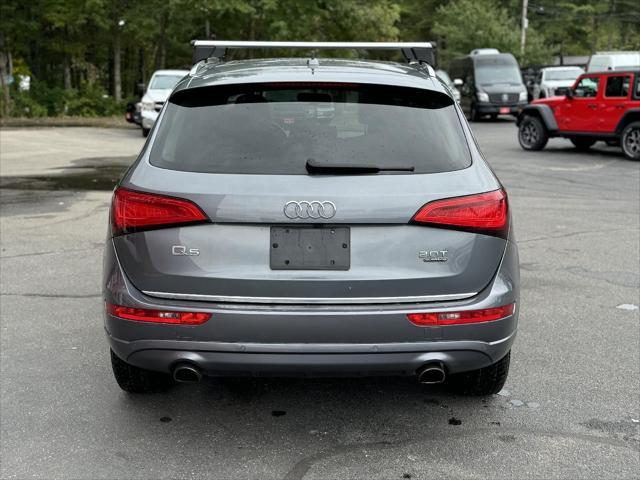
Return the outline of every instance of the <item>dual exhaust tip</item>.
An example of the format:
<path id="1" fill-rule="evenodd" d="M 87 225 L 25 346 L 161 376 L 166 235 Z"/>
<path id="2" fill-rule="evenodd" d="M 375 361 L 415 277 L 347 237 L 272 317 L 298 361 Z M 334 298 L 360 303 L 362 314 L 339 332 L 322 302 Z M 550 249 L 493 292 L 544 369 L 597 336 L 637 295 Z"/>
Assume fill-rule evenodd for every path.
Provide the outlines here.
<path id="1" fill-rule="evenodd" d="M 419 383 L 424 384 L 440 384 L 444 382 L 446 378 L 446 374 L 443 365 L 440 363 L 429 363 L 418 369 L 417 374 Z M 174 381 L 182 383 L 199 383 L 202 377 L 202 374 L 199 368 L 192 364 L 188 363 L 179 363 L 173 370 L 172 374 Z"/>
<path id="2" fill-rule="evenodd" d="M 446 378 L 446 374 L 442 363 L 430 363 L 423 366 L 417 370 L 418 382 L 422 384 L 440 384 L 444 382 Z"/>

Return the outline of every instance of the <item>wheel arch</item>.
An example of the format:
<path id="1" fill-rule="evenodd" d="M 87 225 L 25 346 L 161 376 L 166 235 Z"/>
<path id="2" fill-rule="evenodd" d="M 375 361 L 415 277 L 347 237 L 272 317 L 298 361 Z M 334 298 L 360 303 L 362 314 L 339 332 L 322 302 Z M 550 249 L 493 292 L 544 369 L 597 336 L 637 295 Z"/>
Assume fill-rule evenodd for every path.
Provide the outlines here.
<path id="1" fill-rule="evenodd" d="M 635 108 L 628 110 L 624 113 L 617 126 L 615 131 L 616 135 L 620 136 L 627 125 L 632 122 L 636 121 L 640 121 L 640 108 Z"/>
<path id="2" fill-rule="evenodd" d="M 557 123 L 552 110 L 547 104 L 531 104 L 524 107 L 520 114 L 518 115 L 517 124 L 519 126 L 523 118 L 528 115 L 531 116 L 536 116 L 540 118 L 548 132 L 551 135 L 558 131 Z"/>

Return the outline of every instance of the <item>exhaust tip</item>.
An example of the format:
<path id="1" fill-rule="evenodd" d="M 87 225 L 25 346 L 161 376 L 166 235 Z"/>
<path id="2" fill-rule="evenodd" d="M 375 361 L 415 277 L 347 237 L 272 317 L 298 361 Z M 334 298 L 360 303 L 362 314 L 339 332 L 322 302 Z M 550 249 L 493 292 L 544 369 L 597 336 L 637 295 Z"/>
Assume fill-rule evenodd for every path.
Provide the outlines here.
<path id="1" fill-rule="evenodd" d="M 439 384 L 445 382 L 446 375 L 442 364 L 437 364 L 428 364 L 420 368 L 417 373 L 419 383 L 424 384 Z"/>
<path id="2" fill-rule="evenodd" d="M 175 381 L 182 383 L 197 383 L 201 380 L 202 376 L 201 372 L 196 366 L 189 364 L 179 364 L 174 368 L 173 373 L 173 377 Z"/>

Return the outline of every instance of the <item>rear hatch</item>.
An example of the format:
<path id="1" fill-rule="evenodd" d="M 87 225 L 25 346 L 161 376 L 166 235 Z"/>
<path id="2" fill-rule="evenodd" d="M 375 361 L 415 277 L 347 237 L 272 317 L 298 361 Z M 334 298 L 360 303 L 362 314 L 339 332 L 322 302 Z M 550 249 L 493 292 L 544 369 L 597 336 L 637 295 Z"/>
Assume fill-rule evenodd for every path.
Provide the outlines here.
<path id="1" fill-rule="evenodd" d="M 407 88 L 356 84 L 260 84 L 203 88 L 179 91 L 169 101 L 144 155 L 116 193 L 112 211 L 115 248 L 124 271 L 136 287 L 152 296 L 221 302 L 304 304 L 356 304 L 418 302 L 466 298 L 484 289 L 494 277 L 504 251 L 508 217 L 506 199 L 493 175 L 481 161 L 474 164 L 454 102 L 445 93 Z"/>

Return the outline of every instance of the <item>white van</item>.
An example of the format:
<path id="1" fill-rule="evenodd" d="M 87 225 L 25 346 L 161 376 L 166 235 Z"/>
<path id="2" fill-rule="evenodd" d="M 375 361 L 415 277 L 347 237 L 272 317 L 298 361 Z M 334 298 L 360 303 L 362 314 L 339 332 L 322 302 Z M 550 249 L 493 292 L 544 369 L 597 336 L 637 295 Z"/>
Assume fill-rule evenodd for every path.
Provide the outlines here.
<path id="1" fill-rule="evenodd" d="M 618 51 L 614 52 L 597 52 L 591 56 L 587 69 L 587 72 L 591 72 L 613 70 L 627 70 L 640 68 L 640 51 Z"/>

